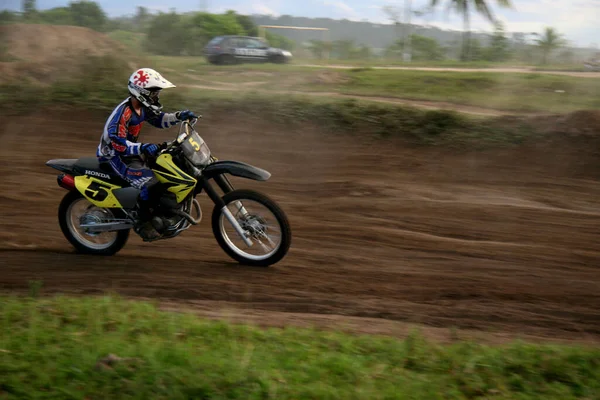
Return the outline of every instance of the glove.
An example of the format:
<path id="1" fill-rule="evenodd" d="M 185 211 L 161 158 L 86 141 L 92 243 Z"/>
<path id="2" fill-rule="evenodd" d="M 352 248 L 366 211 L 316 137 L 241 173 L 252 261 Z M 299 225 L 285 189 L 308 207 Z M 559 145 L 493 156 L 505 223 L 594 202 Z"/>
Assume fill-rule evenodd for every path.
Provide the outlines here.
<path id="1" fill-rule="evenodd" d="M 150 143 L 146 143 L 141 145 L 141 152 L 147 155 L 152 156 L 156 156 L 159 150 L 159 146 L 155 144 Z"/>
<path id="2" fill-rule="evenodd" d="M 179 111 L 175 113 L 176 118 L 181 121 L 194 119 L 195 118 L 199 118 L 193 112 L 188 110 L 183 110 L 185 111 Z"/>

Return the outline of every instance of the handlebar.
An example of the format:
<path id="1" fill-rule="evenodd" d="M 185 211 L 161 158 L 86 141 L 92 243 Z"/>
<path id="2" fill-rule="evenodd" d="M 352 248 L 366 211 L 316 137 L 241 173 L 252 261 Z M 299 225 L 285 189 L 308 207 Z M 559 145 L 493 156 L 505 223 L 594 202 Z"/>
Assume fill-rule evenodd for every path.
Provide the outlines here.
<path id="1" fill-rule="evenodd" d="M 162 153 L 166 151 L 171 149 L 176 143 L 180 143 L 188 137 L 190 133 L 189 127 L 193 128 L 201 117 L 201 115 L 193 119 L 187 120 L 183 120 L 180 127 L 179 132 L 176 137 L 176 139 L 169 143 L 161 152 Z M 182 138 L 183 131 L 185 128 L 185 136 Z M 181 140 L 178 139 L 181 138 Z"/>
<path id="2" fill-rule="evenodd" d="M 189 134 L 189 130 L 188 126 L 189 126 L 193 127 L 202 116 L 198 116 L 198 117 L 187 120 L 182 121 L 180 132 L 180 134 L 182 130 L 181 128 L 185 127 L 186 131 L 186 135 Z M 194 122 L 189 122 L 192 121 Z"/>

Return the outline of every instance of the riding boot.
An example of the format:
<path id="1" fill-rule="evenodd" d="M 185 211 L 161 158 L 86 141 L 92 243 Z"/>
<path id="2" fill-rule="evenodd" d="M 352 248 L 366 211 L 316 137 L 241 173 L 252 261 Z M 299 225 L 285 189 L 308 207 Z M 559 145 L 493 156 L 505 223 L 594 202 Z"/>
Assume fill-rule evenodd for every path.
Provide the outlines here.
<path id="1" fill-rule="evenodd" d="M 149 239 L 155 239 L 160 237 L 160 233 L 156 230 L 152 223 L 151 202 L 149 198 L 147 189 L 143 188 L 138 201 L 138 234 L 140 234 L 144 240 Z"/>

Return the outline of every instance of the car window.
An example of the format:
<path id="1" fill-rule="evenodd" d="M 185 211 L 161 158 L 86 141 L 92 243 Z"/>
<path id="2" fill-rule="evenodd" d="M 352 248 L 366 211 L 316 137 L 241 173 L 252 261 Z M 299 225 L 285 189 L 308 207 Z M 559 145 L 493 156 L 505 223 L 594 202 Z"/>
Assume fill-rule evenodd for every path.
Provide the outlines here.
<path id="1" fill-rule="evenodd" d="M 225 47 L 236 47 L 235 42 L 235 38 L 228 38 L 224 44 Z"/>
<path id="2" fill-rule="evenodd" d="M 244 47 L 251 48 L 261 48 L 265 46 L 263 42 L 260 41 L 255 39 L 247 39 L 245 40 L 246 46 Z"/>
<path id="3" fill-rule="evenodd" d="M 248 43 L 249 39 L 245 38 L 239 38 L 238 42 L 239 46 L 238 47 L 246 48 L 249 47 Z"/>
<path id="4" fill-rule="evenodd" d="M 212 39 L 208 44 L 209 45 L 215 45 L 219 43 L 223 38 L 221 37 L 216 37 Z"/>

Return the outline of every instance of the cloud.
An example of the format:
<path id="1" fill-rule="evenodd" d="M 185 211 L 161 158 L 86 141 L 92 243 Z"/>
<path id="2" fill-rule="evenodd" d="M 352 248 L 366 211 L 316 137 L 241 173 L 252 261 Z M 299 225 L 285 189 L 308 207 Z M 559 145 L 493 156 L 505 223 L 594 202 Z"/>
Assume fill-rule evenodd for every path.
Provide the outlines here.
<path id="1" fill-rule="evenodd" d="M 354 9 L 345 3 L 341 1 L 330 2 L 326 1 L 325 4 L 328 5 L 333 5 L 333 6 L 338 8 L 343 11 L 351 13 L 355 13 Z"/>
<path id="2" fill-rule="evenodd" d="M 146 7 L 149 11 L 154 12 L 169 12 L 170 9 L 174 7 L 167 5 L 150 5 Z"/>
<path id="3" fill-rule="evenodd" d="M 337 17 L 349 19 L 356 19 L 360 17 L 360 14 L 353 8 L 346 3 L 340 0 L 334 1 L 325 0 L 323 3 L 324 5 L 332 7 L 337 11 L 336 16 Z"/>
<path id="4" fill-rule="evenodd" d="M 569 2 L 552 0 L 512 0 L 512 8 L 499 7 L 495 2 L 491 2 L 492 10 L 497 19 L 503 22 L 508 32 L 540 32 L 547 26 L 553 27 L 566 36 L 566 38 L 580 45 L 586 45 L 596 37 L 600 31 L 597 27 L 597 16 L 600 16 L 600 0 L 574 0 Z M 446 5 L 449 0 L 443 0 L 433 12 L 421 17 L 413 17 L 412 22 L 416 24 L 437 26 L 441 29 L 463 30 L 462 17 L 454 12 L 446 13 Z M 493 24 L 475 11 L 471 16 L 471 30 L 482 32 L 492 32 L 494 28 Z M 430 0 L 413 0 L 413 10 L 421 9 L 428 4 Z M 382 11 L 377 19 L 381 20 L 385 18 Z M 395 2 L 397 6 L 402 4 Z"/>
<path id="5" fill-rule="evenodd" d="M 254 3 L 251 7 L 254 13 L 269 15 L 277 16 L 279 14 L 276 12 L 271 8 L 263 3 Z"/>
<path id="6" fill-rule="evenodd" d="M 218 6 L 209 8 L 211 12 L 220 13 L 224 12 L 227 10 L 235 10 L 237 13 L 249 15 L 254 14 L 271 15 L 276 17 L 282 14 L 281 13 L 280 0 L 266 0 L 255 2 L 243 2 L 236 0 L 228 0 L 219 4 Z"/>

